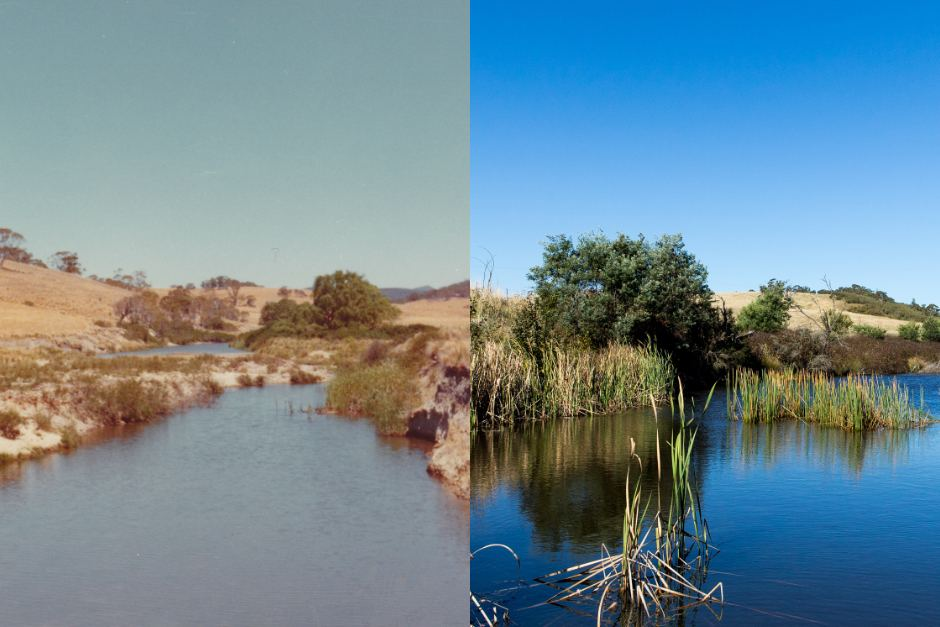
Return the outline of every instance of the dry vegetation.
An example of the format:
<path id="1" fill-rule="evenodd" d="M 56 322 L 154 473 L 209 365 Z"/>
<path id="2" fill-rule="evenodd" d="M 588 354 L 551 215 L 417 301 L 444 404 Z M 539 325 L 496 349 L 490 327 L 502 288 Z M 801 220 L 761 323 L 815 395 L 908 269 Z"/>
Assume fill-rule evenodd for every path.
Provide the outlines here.
<path id="1" fill-rule="evenodd" d="M 821 311 L 834 309 L 844 310 L 854 325 L 865 325 L 886 330 L 889 334 L 898 335 L 898 328 L 906 322 L 902 320 L 848 311 L 846 304 L 834 299 L 829 294 L 813 294 L 797 292 L 792 294 L 794 305 L 790 310 L 789 329 L 817 329 L 819 325 L 819 319 Z M 723 303 L 736 314 L 744 307 L 752 302 L 759 296 L 760 292 L 756 291 L 747 292 L 728 292 L 716 293 L 715 302 L 719 304 Z"/>

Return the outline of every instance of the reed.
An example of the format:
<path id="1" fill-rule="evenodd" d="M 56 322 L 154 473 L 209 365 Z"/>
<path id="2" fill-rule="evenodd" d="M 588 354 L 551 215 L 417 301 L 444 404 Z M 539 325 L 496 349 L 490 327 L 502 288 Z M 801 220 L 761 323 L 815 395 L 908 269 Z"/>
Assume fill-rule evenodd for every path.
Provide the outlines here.
<path id="1" fill-rule="evenodd" d="M 711 603 L 724 603 L 723 585 L 719 582 L 707 591 L 703 585 L 707 576 L 711 548 L 708 542 L 708 528 L 700 507 L 692 478 L 692 455 L 697 428 L 693 427 L 695 411 L 688 419 L 680 381 L 679 395 L 672 407 L 678 407 L 678 423 L 669 442 L 672 479 L 668 510 L 659 509 L 653 516 L 647 516 L 655 495 L 642 495 L 639 482 L 632 479 L 633 472 L 643 473 L 642 463 L 635 451 L 635 441 L 630 440 L 631 459 L 626 478 L 626 503 L 624 515 L 621 552 L 612 555 L 602 546 L 602 558 L 560 570 L 538 580 L 560 590 L 545 602 L 555 604 L 578 600 L 596 600 L 596 619 L 599 626 L 613 613 L 616 624 L 641 623 L 649 620 L 671 622 L 690 606 L 703 605 L 712 611 Z M 663 503 L 662 495 L 655 494 L 656 502 Z M 706 410 L 711 398 L 711 392 L 705 405 Z M 657 459 L 661 459 L 661 451 L 657 450 Z M 658 463 L 657 472 L 662 472 Z"/>
<path id="2" fill-rule="evenodd" d="M 884 428 L 899 429 L 923 427 L 933 420 L 926 410 L 922 396 L 919 407 L 912 402 L 909 390 L 894 379 L 887 381 L 875 376 L 851 375 L 843 379 L 834 379 L 822 373 L 799 370 L 765 371 L 760 373 L 739 369 L 729 375 L 727 382 L 727 411 L 729 418 L 750 422 L 769 422 L 792 419 L 855 431 Z"/>
<path id="3" fill-rule="evenodd" d="M 471 356 L 472 387 L 471 400 L 476 423 L 489 425 L 519 420 L 566 416 L 580 416 L 621 411 L 629 408 L 664 402 L 671 394 L 675 371 L 668 357 L 652 346 L 612 345 L 600 351 L 554 345 L 544 348 L 537 357 L 510 341 L 488 341 L 476 345 Z"/>

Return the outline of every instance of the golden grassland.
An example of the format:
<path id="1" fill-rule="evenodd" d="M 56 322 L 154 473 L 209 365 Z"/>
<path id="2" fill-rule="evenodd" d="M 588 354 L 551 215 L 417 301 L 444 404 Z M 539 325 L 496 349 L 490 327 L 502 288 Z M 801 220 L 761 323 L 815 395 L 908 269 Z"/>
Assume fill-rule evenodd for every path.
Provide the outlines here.
<path id="1" fill-rule="evenodd" d="M 907 321 L 847 311 L 843 303 L 834 299 L 827 294 L 792 293 L 794 305 L 790 310 L 789 327 L 793 329 L 819 329 L 818 323 L 821 313 L 820 309 L 825 310 L 831 309 L 844 310 L 853 323 L 857 325 L 868 325 L 886 330 L 890 334 L 897 335 L 899 327 Z M 724 292 L 716 293 L 715 298 L 716 305 L 723 303 L 735 313 L 755 300 L 759 294 L 756 290 L 746 292 Z M 805 312 L 801 313 L 800 308 Z"/>
<path id="2" fill-rule="evenodd" d="M 63 272 L 7 261 L 0 270 L 0 338 L 31 336 L 71 335 L 95 330 L 95 320 L 112 321 L 112 304 L 128 294 L 126 290 Z"/>

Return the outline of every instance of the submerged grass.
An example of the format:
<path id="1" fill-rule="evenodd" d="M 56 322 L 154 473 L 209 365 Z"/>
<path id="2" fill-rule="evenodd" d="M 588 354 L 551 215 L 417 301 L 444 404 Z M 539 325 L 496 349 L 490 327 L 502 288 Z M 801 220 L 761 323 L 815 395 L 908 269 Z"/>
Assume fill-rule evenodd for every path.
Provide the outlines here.
<path id="1" fill-rule="evenodd" d="M 822 373 L 799 370 L 765 371 L 760 373 L 739 368 L 727 378 L 727 411 L 729 418 L 750 422 L 769 422 L 792 419 L 857 431 L 883 428 L 900 429 L 922 427 L 931 421 L 930 415 L 925 409 L 922 397 L 918 406 L 911 401 L 909 390 L 895 380 L 888 382 L 874 376 L 851 375 L 841 380 L 831 378 Z"/>
<path id="2" fill-rule="evenodd" d="M 671 395 L 675 371 L 668 357 L 652 346 L 613 345 L 601 350 L 555 346 L 545 347 L 537 357 L 510 341 L 488 341 L 475 346 L 472 355 L 472 394 L 471 405 L 475 420 L 484 425 L 549 417 L 578 416 L 613 412 L 664 401 Z"/>

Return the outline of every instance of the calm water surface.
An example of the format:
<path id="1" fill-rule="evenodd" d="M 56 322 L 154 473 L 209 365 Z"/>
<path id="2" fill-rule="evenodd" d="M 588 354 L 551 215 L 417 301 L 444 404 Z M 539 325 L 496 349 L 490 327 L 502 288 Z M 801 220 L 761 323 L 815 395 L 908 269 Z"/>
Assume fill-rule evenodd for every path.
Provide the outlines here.
<path id="1" fill-rule="evenodd" d="M 457 625 L 466 623 L 468 509 L 427 476 L 425 449 L 377 436 L 370 422 L 286 412 L 286 408 L 322 404 L 321 386 L 272 386 L 261 389 L 227 391 L 212 408 L 197 409 L 73 452 L 0 470 L 0 625 L 96 626 L 101 625 Z"/>
<path id="2" fill-rule="evenodd" d="M 106 358 L 110 358 L 122 356 L 149 356 L 199 354 L 220 355 L 243 354 L 248 354 L 249 351 L 234 348 L 225 343 L 210 342 L 171 346 L 165 346 L 149 349 L 111 353 L 100 354 L 99 357 Z"/>
<path id="3" fill-rule="evenodd" d="M 717 396 L 701 423 L 693 459 L 713 542 L 721 552 L 712 559 L 708 585 L 724 581 L 726 601 L 719 624 L 940 624 L 940 462 L 940 424 L 916 431 L 856 434 L 793 423 L 746 425 L 725 420 L 723 399 Z M 483 433 L 474 440 L 472 454 L 471 548 L 494 542 L 509 544 L 521 556 L 521 568 L 503 551 L 482 552 L 471 562 L 472 591 L 510 607 L 512 618 L 520 624 L 594 624 L 595 618 L 577 613 L 577 609 L 539 606 L 551 592 L 532 583 L 532 578 L 600 556 L 600 544 L 619 548 L 624 506 L 624 482 L 631 436 L 647 468 L 655 467 L 655 437 L 657 427 L 664 442 L 671 427 L 661 418 L 658 428 L 650 413 L 643 411 L 621 415 L 546 422 L 511 431 Z M 940 376 L 899 376 L 900 380 L 912 387 L 916 399 L 921 385 L 932 414 L 940 417 Z M 684 617 L 687 624 L 719 623 L 701 607 Z M 655 488 L 655 477 L 646 481 L 646 493 Z"/>

